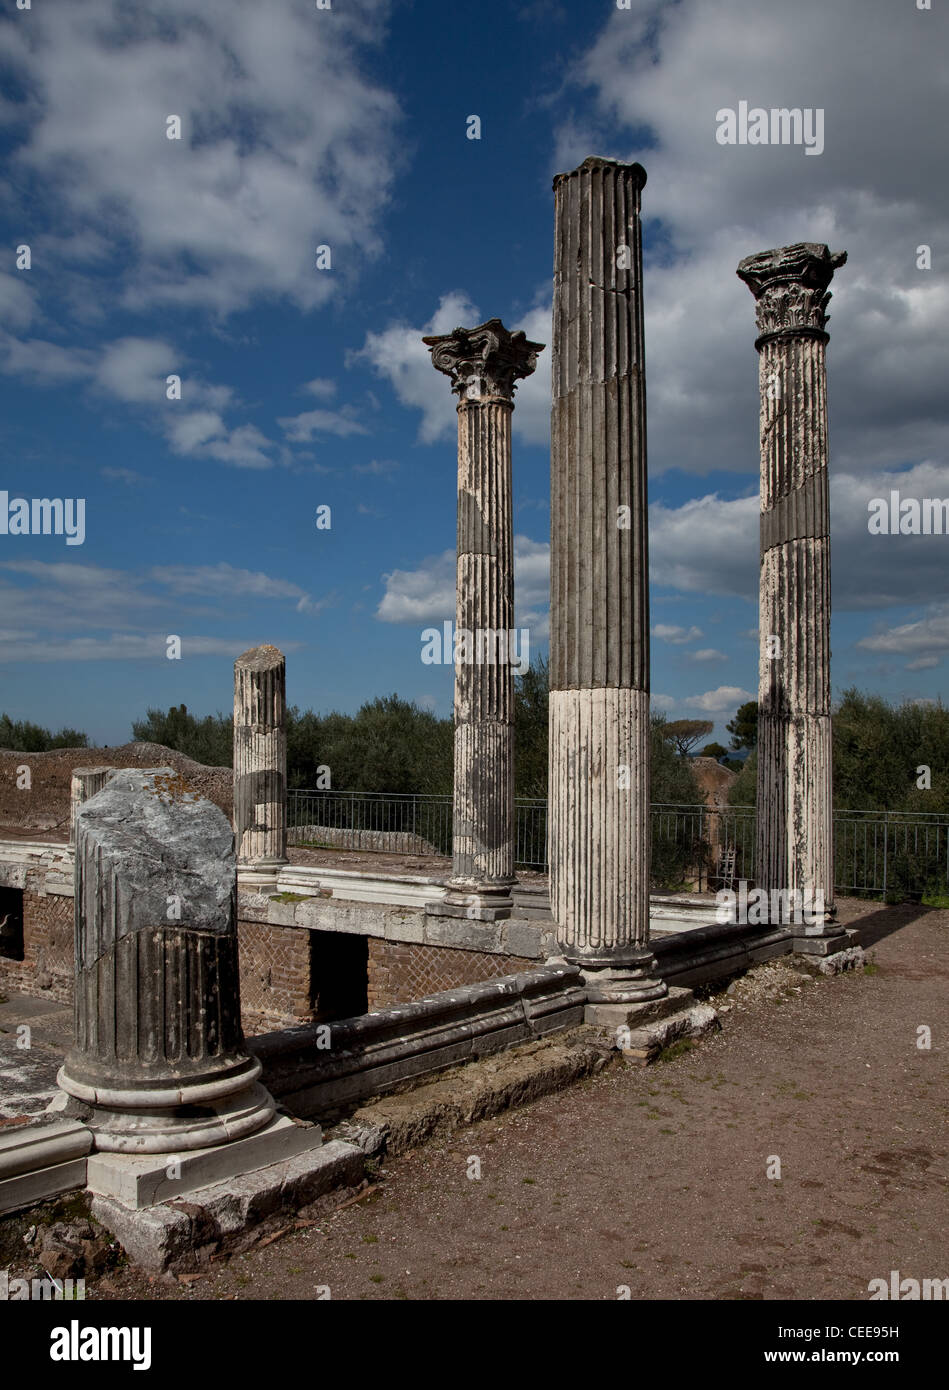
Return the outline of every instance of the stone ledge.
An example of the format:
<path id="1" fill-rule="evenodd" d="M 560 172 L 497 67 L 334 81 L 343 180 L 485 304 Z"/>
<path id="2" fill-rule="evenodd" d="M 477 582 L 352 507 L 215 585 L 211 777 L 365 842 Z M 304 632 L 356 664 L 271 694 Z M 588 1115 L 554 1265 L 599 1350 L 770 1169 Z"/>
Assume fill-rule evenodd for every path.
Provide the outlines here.
<path id="1" fill-rule="evenodd" d="M 87 1186 L 93 1194 L 112 1198 L 131 1208 L 138 1209 L 155 1205 L 272 1165 L 321 1146 L 322 1132 L 319 1126 L 297 1121 L 283 1114 L 257 1133 L 213 1147 L 174 1154 L 148 1154 L 96 1153 L 88 1159 Z M 167 1175 L 173 1162 L 179 1175 L 173 1178 Z"/>
<path id="2" fill-rule="evenodd" d="M 500 1056 L 471 1062 L 407 1093 L 383 1098 L 361 1108 L 333 1132 L 370 1154 L 397 1155 L 430 1140 L 447 1136 L 456 1129 L 559 1090 L 573 1082 L 599 1072 L 618 1055 L 589 1029 L 579 1028 L 561 1037 L 525 1044 Z"/>
<path id="3" fill-rule="evenodd" d="M 267 1226 L 276 1226 L 334 1188 L 358 1184 L 363 1179 L 365 1155 L 356 1145 L 336 1140 L 294 1157 L 216 1185 L 197 1189 L 186 1197 L 135 1210 L 108 1196 L 94 1195 L 90 1213 L 119 1241 L 133 1263 L 152 1273 L 193 1271 L 207 1264 L 212 1254 L 238 1251 L 250 1247 Z"/>

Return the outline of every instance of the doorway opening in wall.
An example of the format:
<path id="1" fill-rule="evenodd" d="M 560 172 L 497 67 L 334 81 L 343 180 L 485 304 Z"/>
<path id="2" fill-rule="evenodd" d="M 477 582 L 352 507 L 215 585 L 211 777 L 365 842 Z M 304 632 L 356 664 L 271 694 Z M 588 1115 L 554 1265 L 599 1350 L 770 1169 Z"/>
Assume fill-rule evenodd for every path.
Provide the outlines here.
<path id="1" fill-rule="evenodd" d="M 23 890 L 9 887 L 0 887 L 0 957 L 15 961 L 24 961 L 23 905 Z"/>
<path id="2" fill-rule="evenodd" d="M 312 1019 L 318 1023 L 366 1014 L 368 1008 L 368 937 L 344 933 L 310 930 L 310 978 Z"/>

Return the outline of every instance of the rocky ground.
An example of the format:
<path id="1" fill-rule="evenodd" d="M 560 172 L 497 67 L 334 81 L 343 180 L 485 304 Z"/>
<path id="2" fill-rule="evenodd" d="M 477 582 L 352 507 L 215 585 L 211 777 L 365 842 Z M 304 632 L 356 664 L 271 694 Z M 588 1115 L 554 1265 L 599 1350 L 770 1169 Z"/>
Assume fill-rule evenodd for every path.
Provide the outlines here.
<path id="1" fill-rule="evenodd" d="M 949 913 L 917 907 L 888 908 L 851 902 L 841 905 L 844 919 L 858 925 L 871 960 L 864 970 L 829 978 L 812 978 L 781 961 L 760 967 L 711 1001 L 722 1010 L 722 1031 L 645 1069 L 619 1063 L 587 1081 L 383 1163 L 365 1190 L 248 1252 L 179 1279 L 150 1279 L 127 1268 L 108 1269 L 88 1280 L 87 1298 L 188 1299 L 416 1299 L 590 1299 L 643 1298 L 867 1300 L 869 1281 L 897 1269 L 915 1279 L 949 1276 L 945 1239 L 949 1206 L 946 1124 L 949 1114 Z"/>

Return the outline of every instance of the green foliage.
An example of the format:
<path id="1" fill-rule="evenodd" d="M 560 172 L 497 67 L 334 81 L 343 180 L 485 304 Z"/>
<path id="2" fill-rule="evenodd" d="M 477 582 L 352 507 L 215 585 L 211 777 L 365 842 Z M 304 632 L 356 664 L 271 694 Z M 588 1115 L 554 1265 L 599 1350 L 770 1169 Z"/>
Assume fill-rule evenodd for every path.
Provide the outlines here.
<path id="1" fill-rule="evenodd" d="M 704 797 L 696 780 L 688 759 L 678 756 L 668 733 L 669 726 L 663 714 L 653 714 L 651 721 L 651 768 L 650 801 L 660 803 L 698 804 L 704 802 Z"/>
<path id="2" fill-rule="evenodd" d="M 684 719 L 663 723 L 663 736 L 673 744 L 678 754 L 683 757 L 689 756 L 698 742 L 712 732 L 714 725 L 713 721 Z"/>
<path id="3" fill-rule="evenodd" d="M 232 718 L 221 713 L 198 720 L 183 704 L 165 711 L 149 708 L 144 719 L 132 723 L 132 735 L 136 741 L 157 743 L 180 752 L 199 763 L 210 766 L 231 766 L 233 758 Z"/>
<path id="4" fill-rule="evenodd" d="M 749 701 L 739 707 L 734 718 L 726 724 L 727 731 L 732 735 L 731 742 L 731 748 L 736 751 L 743 748 L 754 749 L 757 744 L 758 706 L 757 701 Z"/>
<path id="5" fill-rule="evenodd" d="M 723 758 L 728 751 L 722 743 L 713 742 L 706 745 L 701 751 L 700 756 L 707 757 L 712 757 L 717 760 Z"/>
<path id="6" fill-rule="evenodd" d="M 522 674 L 515 677 L 515 773 L 516 795 L 524 797 L 544 798 L 547 794 L 548 776 L 548 734 L 549 666 L 546 658 L 541 657 Z"/>
<path id="7" fill-rule="evenodd" d="M 930 706 L 907 703 L 894 707 L 881 698 L 851 688 L 844 692 L 834 716 L 834 801 L 837 808 L 931 812 L 949 812 L 949 712 L 940 701 Z M 917 788 L 917 768 L 923 766 L 931 768 L 931 789 Z"/>
<path id="8" fill-rule="evenodd" d="M 729 789 L 728 798 L 729 804 L 735 806 L 754 806 L 756 801 L 757 752 L 755 750 L 742 764 L 737 774 L 736 780 Z"/>
<path id="9" fill-rule="evenodd" d="M 55 733 L 29 721 L 12 721 L 5 712 L 0 718 L 0 748 L 31 753 L 43 752 L 63 748 L 83 748 L 89 746 L 86 734 L 70 728 L 64 728 Z"/>

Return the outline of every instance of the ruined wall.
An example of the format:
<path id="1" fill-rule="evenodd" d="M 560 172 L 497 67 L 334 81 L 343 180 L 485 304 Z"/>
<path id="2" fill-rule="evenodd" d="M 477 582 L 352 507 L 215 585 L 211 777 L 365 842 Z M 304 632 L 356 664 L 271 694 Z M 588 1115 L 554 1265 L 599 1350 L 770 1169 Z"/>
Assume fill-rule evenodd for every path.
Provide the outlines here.
<path id="1" fill-rule="evenodd" d="M 368 1008 L 370 1012 L 399 1004 L 413 1002 L 440 991 L 538 968 L 538 961 L 514 956 L 417 944 L 391 942 L 378 938 L 368 940 Z"/>
<path id="2" fill-rule="evenodd" d="M 122 746 L 98 748 L 61 749 L 43 753 L 26 753 L 0 749 L 0 831 L 58 833 L 65 839 L 69 835 L 70 787 L 73 768 L 77 766 L 155 767 L 172 766 L 201 794 L 215 803 L 230 818 L 233 805 L 233 773 L 229 767 L 206 767 L 175 751 L 154 743 L 130 743 Z M 19 790 L 17 769 L 24 766 L 30 769 L 31 788 Z"/>

